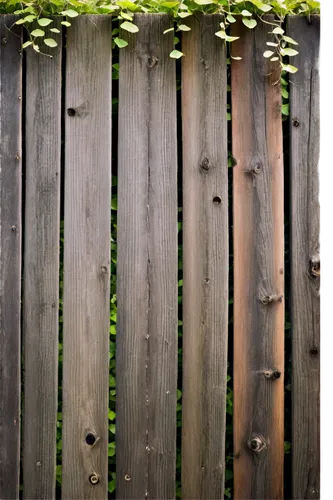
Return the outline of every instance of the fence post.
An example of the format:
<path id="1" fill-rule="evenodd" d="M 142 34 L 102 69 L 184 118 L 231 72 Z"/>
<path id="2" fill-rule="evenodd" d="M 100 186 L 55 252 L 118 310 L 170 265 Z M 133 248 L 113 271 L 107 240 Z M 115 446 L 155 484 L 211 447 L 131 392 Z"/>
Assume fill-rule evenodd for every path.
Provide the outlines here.
<path id="1" fill-rule="evenodd" d="M 249 30 L 239 21 L 233 28 L 231 35 L 241 37 L 231 45 L 231 56 L 242 56 L 242 61 L 232 60 L 232 148 L 236 164 L 233 171 L 234 284 L 234 499 L 283 499 L 284 417 L 284 249 L 283 164 L 281 105 L 279 63 L 272 63 L 263 57 L 266 46 L 268 27 L 260 21 L 254 31 Z M 267 20 L 272 21 L 273 17 L 268 15 Z"/>
<path id="2" fill-rule="evenodd" d="M 108 417 L 109 383 L 110 266 L 111 160 L 111 117 L 112 113 L 111 96 L 111 43 L 112 21 L 111 16 L 81 16 L 73 21 L 67 35 L 66 76 L 65 167 L 64 266 L 63 333 L 63 468 L 62 499 L 107 499 L 108 479 Z"/>
<path id="3" fill-rule="evenodd" d="M 117 446 L 117 499 L 151 499 L 162 500 L 175 499 L 176 434 L 177 360 L 177 182 L 176 92 L 175 61 L 168 57 L 173 48 L 173 33 L 162 34 L 171 24 L 170 16 L 154 14 L 135 16 L 134 21 L 140 32 L 127 38 L 129 45 L 120 51 L 118 156 L 117 283 L 117 404 L 116 440 Z"/>
<path id="4" fill-rule="evenodd" d="M 21 209 L 21 154 L 22 70 L 21 43 L 21 28 L 13 26 L 18 17 L 11 15 L 0 15 L 0 22 L 0 145 L 0 308 L 0 499 L 17 499 L 19 494 L 20 450 L 20 370 L 21 366 L 20 339 L 21 272 L 21 238 L 22 232 Z"/>
<path id="5" fill-rule="evenodd" d="M 53 58 L 42 56 L 29 47 L 26 56 L 26 108 L 25 149 L 26 157 L 25 194 L 24 295 L 23 320 L 24 342 L 24 428 L 23 466 L 24 498 L 29 500 L 54 499 L 55 493 L 57 401 L 58 389 L 58 320 L 59 298 L 59 269 L 61 142 L 61 34 L 58 38 L 58 47 L 49 51 Z M 51 26 L 61 28 L 60 22 L 53 22 Z"/>
<path id="6" fill-rule="evenodd" d="M 183 348 L 182 497 L 187 500 L 202 499 L 216 500 L 224 498 L 227 361 L 228 307 L 228 187 L 227 118 L 227 79 L 225 46 L 214 34 L 219 30 L 220 16 L 205 15 L 198 18 L 192 17 L 188 23 L 192 30 L 182 36 L 182 50 L 185 55 L 182 61 L 182 119 L 183 141 Z"/>
<path id="7" fill-rule="evenodd" d="M 320 281 L 319 228 L 319 180 L 318 172 L 319 150 L 319 67 L 320 16 L 311 16 L 310 21 L 305 17 L 288 17 L 287 34 L 298 42 L 298 54 L 289 61 L 298 68 L 297 73 L 290 75 L 290 135 L 291 139 L 290 158 L 291 242 L 291 310 L 292 332 L 292 468 L 293 498 L 299 500 L 307 498 L 320 499 L 320 299 L 319 295 Z"/>

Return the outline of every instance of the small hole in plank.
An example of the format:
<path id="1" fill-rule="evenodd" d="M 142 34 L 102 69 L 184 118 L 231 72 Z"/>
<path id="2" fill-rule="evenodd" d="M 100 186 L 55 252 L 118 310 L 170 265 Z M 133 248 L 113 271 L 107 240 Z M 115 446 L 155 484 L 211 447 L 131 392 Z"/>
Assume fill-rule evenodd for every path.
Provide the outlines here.
<path id="1" fill-rule="evenodd" d="M 68 108 L 67 113 L 69 116 L 75 116 L 76 112 L 75 109 L 71 108 Z"/>
<path id="2" fill-rule="evenodd" d="M 222 200 L 221 199 L 219 196 L 215 196 L 213 199 L 213 203 L 217 205 L 221 203 Z"/>

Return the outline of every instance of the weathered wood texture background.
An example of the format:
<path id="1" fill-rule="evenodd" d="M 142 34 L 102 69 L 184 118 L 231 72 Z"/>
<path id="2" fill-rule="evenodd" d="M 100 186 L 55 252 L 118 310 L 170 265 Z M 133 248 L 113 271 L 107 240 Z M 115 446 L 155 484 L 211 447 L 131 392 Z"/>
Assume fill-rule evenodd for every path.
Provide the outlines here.
<path id="1" fill-rule="evenodd" d="M 62 496 L 63 500 L 106 499 L 108 494 L 108 443 L 111 159 L 116 147 L 118 160 L 117 279 L 117 498 L 123 500 L 170 500 L 176 498 L 176 424 L 178 344 L 178 191 L 183 192 L 183 304 L 182 499 L 224 499 L 228 317 L 229 245 L 233 237 L 234 323 L 234 493 L 234 499 L 284 499 L 284 317 L 285 313 L 284 184 L 290 185 L 291 299 L 293 384 L 292 389 L 292 470 L 294 499 L 319 499 L 320 468 L 319 459 L 319 282 L 320 276 L 318 182 L 319 128 L 319 18 L 291 18 L 287 24 L 287 33 L 298 41 L 300 53 L 293 61 L 299 70 L 290 81 L 290 178 L 284 178 L 279 66 L 261 57 L 267 40 L 267 26 L 260 23 L 254 32 L 237 23 L 232 32 L 241 38 L 232 44 L 232 55 L 243 57 L 231 64 L 232 152 L 237 164 L 233 168 L 233 196 L 228 199 L 227 55 L 222 42 L 215 35 L 221 21 L 220 16 L 199 16 L 187 21 L 192 30 L 183 36 L 182 47 L 180 104 L 177 109 L 176 62 L 168 56 L 173 49 L 173 32 L 162 35 L 173 23 L 167 15 L 135 15 L 139 33 L 128 36 L 128 46 L 119 53 L 119 123 L 112 122 L 112 91 L 111 17 L 86 15 L 75 19 L 51 59 L 28 50 L 21 56 L 21 29 L 10 29 L 16 18 L 0 15 L 0 499 L 18 499 L 20 484 L 24 500 L 55 499 L 56 434 L 58 381 L 59 265 L 60 214 L 64 213 L 63 381 Z M 111 126 L 118 128 L 118 144 L 111 145 Z M 233 228 L 227 219 L 232 204 Z"/>

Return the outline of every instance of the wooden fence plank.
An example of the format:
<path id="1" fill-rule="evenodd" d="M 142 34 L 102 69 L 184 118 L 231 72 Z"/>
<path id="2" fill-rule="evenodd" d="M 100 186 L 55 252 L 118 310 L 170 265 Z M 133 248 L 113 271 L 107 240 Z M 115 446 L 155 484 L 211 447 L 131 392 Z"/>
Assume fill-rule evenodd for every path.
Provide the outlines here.
<path id="1" fill-rule="evenodd" d="M 185 56 L 182 62 L 182 118 L 183 142 L 183 372 L 182 472 L 182 498 L 189 500 L 200 499 L 224 499 L 227 356 L 228 308 L 228 213 L 227 144 L 227 88 L 226 55 L 224 46 L 214 33 L 219 30 L 220 17 L 207 15 L 193 19 L 188 23 L 192 30 L 183 36 L 182 45 Z"/>
<path id="2" fill-rule="evenodd" d="M 65 159 L 64 294 L 63 312 L 64 316 L 63 401 L 63 472 L 62 495 L 63 499 L 103 499 L 107 498 L 108 476 L 108 432 L 109 368 L 110 260 L 111 163 L 111 42 L 112 20 L 107 16 L 83 16 L 74 20 L 67 36 L 66 82 Z"/>
<path id="3" fill-rule="evenodd" d="M 118 306 L 117 329 L 117 451 L 117 499 L 175 499 L 176 411 L 177 374 L 177 167 L 175 62 L 168 56 L 173 48 L 173 34 L 162 34 L 172 23 L 167 15 L 135 15 L 135 22 L 139 27 L 139 33 L 128 36 L 129 46 L 120 52 L 118 182 L 118 221 L 117 302 Z"/>
<path id="4" fill-rule="evenodd" d="M 10 15 L 1 15 L 0 20 L 0 174 L 0 499 L 16 499 L 19 495 L 20 447 L 20 313 L 21 291 L 21 148 L 22 59 L 20 54 L 21 46 L 21 30 L 13 25 L 17 17 Z"/>
<path id="5" fill-rule="evenodd" d="M 292 430 L 293 498 L 299 500 L 307 498 L 320 499 L 320 329 L 320 300 L 319 296 L 320 278 L 319 233 L 319 185 L 318 172 L 319 150 L 319 76 L 318 72 L 320 31 L 320 16 L 312 16 L 310 24 L 306 17 L 289 17 L 287 34 L 297 40 L 299 55 L 292 58 L 291 63 L 298 68 L 298 72 L 290 76 L 290 125 L 291 143 L 290 166 L 291 200 L 291 304 L 292 336 Z"/>
<path id="6" fill-rule="evenodd" d="M 284 417 L 284 246 L 283 167 L 281 107 L 279 63 L 270 63 L 263 56 L 268 38 L 267 26 L 260 22 L 254 31 L 250 31 L 239 22 L 233 29 L 233 36 L 241 36 L 232 46 L 232 56 L 242 56 L 242 61 L 232 60 L 232 141 L 233 155 L 237 163 L 234 169 L 233 204 L 234 254 L 234 485 L 234 499 L 283 499 Z M 268 15 L 267 20 L 272 21 L 273 17 Z"/>
<path id="7" fill-rule="evenodd" d="M 57 400 L 58 386 L 58 318 L 59 296 L 59 248 L 60 226 L 61 124 L 61 37 L 58 37 L 58 47 L 49 51 L 53 58 L 44 57 L 29 48 L 26 57 L 26 121 L 25 144 L 26 160 L 25 193 L 24 294 L 23 325 L 24 337 L 24 448 L 23 463 L 24 499 L 51 499 L 55 497 Z M 60 21 L 51 26 L 61 28 Z"/>

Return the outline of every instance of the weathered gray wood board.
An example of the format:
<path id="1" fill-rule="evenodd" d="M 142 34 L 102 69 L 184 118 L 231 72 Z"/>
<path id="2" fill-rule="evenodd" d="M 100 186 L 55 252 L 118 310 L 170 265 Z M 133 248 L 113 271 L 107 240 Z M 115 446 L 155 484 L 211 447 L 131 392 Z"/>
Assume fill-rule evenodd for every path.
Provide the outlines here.
<path id="1" fill-rule="evenodd" d="M 172 26 L 168 15 L 135 15 L 139 30 L 138 34 L 128 36 L 129 45 L 120 52 L 118 170 L 118 198 L 117 317 L 117 451 L 117 499 L 173 499 L 175 495 L 177 347 L 177 167 L 175 62 L 168 56 L 173 48 L 173 33 L 163 35 L 163 31 Z"/>
<path id="2" fill-rule="evenodd" d="M 232 145 L 233 155 L 237 163 L 233 168 L 234 302 L 234 499 L 263 499 L 270 500 L 283 498 L 284 420 L 284 216 L 283 189 L 283 165 L 280 80 L 279 63 L 272 63 L 263 57 L 268 38 L 266 25 L 260 22 L 254 31 L 250 31 L 240 22 L 233 26 L 232 35 L 241 37 L 232 44 L 232 56 L 242 56 L 242 61 L 232 60 Z M 272 17 L 268 15 L 267 20 L 272 21 Z"/>
<path id="3" fill-rule="evenodd" d="M 0 499 L 17 499 L 19 494 L 20 446 L 20 315 L 21 289 L 21 236 L 22 232 L 21 215 L 21 139 L 22 83 L 21 30 L 14 26 L 16 18 L 11 15 L 1 15 L 0 20 Z"/>
<path id="4" fill-rule="evenodd" d="M 318 172 L 319 150 L 319 64 L 320 22 L 319 16 L 312 16 L 309 24 L 306 17 L 288 18 L 287 33 L 299 43 L 299 54 L 289 61 L 298 68 L 298 72 L 290 76 L 290 189 L 291 211 L 291 303 L 292 337 L 292 460 L 293 499 L 320 499 L 320 299 L 319 295 L 320 281 L 319 228 L 319 185 Z"/>
<path id="5" fill-rule="evenodd" d="M 227 94 L 226 52 L 224 47 L 214 33 L 219 30 L 220 16 L 202 16 L 187 22 L 192 30 L 184 35 L 182 41 L 182 50 L 186 56 L 182 59 L 182 119 L 183 141 L 183 357 L 183 392 L 182 453 L 182 498 L 187 500 L 202 499 L 224 499 L 225 443 L 228 310 L 228 229 Z"/>
<path id="6" fill-rule="evenodd" d="M 65 169 L 64 285 L 63 396 L 63 472 L 62 495 L 63 499 L 107 499 L 108 438 L 109 326 L 110 299 L 109 294 L 110 269 L 111 156 L 111 18 L 106 16 L 83 16 L 74 20 L 67 34 L 66 72 Z"/>
<path id="7" fill-rule="evenodd" d="M 38 54 L 31 48 L 26 52 L 26 72 L 25 161 L 26 168 L 25 183 L 25 212 L 23 322 L 24 356 L 24 398 L 23 467 L 24 497 L 28 500 L 51 499 L 55 497 L 57 397 L 58 389 L 58 319 L 59 297 L 59 266 L 61 147 L 61 36 L 57 36 L 58 47 L 49 51 L 52 55 L 52 59 Z M 53 23 L 52 27 L 61 27 L 60 22 Z"/>

